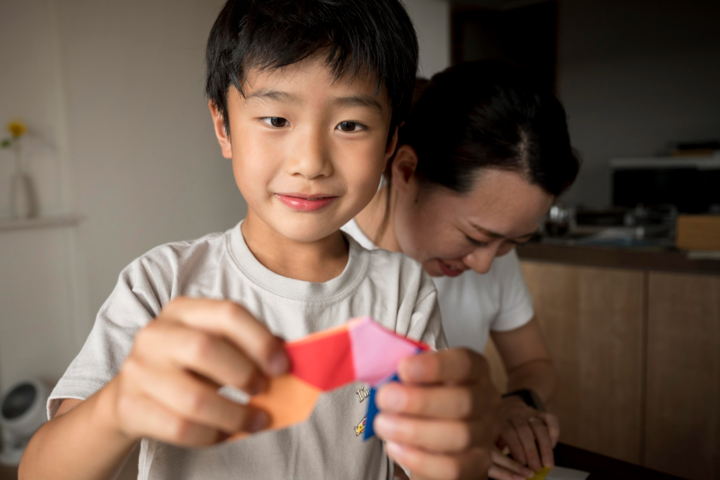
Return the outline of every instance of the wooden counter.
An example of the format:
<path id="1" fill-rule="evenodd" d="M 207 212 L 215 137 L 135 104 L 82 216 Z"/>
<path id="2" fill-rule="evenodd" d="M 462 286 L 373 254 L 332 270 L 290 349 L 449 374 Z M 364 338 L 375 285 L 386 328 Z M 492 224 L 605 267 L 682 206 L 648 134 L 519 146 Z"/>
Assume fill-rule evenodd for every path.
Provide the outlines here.
<path id="1" fill-rule="evenodd" d="M 538 243 L 531 243 L 517 247 L 517 252 L 520 258 L 524 260 L 559 263 L 571 265 L 638 270 L 645 270 L 720 275 L 720 260 L 690 260 L 684 252 L 670 250 L 666 251 L 649 251 L 640 249 L 620 248 L 608 248 L 585 246 L 566 246 Z"/>
<path id="2" fill-rule="evenodd" d="M 561 421 L 561 442 L 693 480 L 720 479 L 720 318 L 720 261 L 691 261 L 680 252 L 654 252 L 601 248 L 532 244 L 518 248 L 525 278 L 534 301 L 535 309 L 558 372 L 558 391 L 552 408 Z M 504 390 L 504 373 L 493 345 L 489 344 L 486 352 L 496 385 Z"/>

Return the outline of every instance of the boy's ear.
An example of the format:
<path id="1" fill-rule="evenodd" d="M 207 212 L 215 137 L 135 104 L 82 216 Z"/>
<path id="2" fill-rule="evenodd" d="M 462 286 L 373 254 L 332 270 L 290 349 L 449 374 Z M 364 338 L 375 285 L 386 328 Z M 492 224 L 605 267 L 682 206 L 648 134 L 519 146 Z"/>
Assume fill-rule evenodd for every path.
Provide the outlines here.
<path id="1" fill-rule="evenodd" d="M 208 104 L 211 114 L 216 137 L 220 145 L 223 157 L 227 159 L 232 159 L 232 146 L 230 141 L 229 134 L 226 129 L 223 115 L 218 109 L 211 99 Z"/>
<path id="2" fill-rule="evenodd" d="M 398 142 L 399 134 L 399 127 L 396 127 L 394 132 L 391 137 L 389 137 L 388 143 L 386 148 L 384 160 L 383 167 L 382 171 L 385 172 L 388 166 L 388 161 L 393 158 Z"/>
<path id="3" fill-rule="evenodd" d="M 395 189 L 402 193 L 407 193 L 412 186 L 415 172 L 418 164 L 418 159 L 416 151 L 409 145 L 405 144 L 398 148 L 392 164 L 392 182 Z"/>

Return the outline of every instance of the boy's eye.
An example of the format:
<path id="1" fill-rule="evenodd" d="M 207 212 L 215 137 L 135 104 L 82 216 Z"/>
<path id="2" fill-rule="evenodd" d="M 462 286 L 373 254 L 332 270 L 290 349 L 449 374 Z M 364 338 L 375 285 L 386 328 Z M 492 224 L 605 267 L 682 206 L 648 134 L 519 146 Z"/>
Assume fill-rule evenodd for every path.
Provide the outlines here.
<path id="1" fill-rule="evenodd" d="M 273 127 L 278 128 L 284 127 L 288 125 L 289 123 L 285 118 L 279 117 L 265 117 L 261 119 L 267 124 Z"/>
<path id="2" fill-rule="evenodd" d="M 365 129 L 365 126 L 359 123 L 350 121 L 345 121 L 338 124 L 337 128 L 344 132 L 353 132 Z"/>

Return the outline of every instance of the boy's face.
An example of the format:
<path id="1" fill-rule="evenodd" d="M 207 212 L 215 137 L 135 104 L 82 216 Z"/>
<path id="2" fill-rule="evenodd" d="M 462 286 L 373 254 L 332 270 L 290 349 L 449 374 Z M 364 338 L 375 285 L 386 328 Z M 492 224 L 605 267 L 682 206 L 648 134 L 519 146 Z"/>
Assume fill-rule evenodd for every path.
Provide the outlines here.
<path id="1" fill-rule="evenodd" d="M 387 143 L 391 109 L 383 88 L 376 93 L 376 82 L 367 76 L 358 75 L 353 81 L 343 78 L 336 80 L 321 58 L 312 57 L 299 63 L 275 70 L 251 71 L 243 88 L 245 97 L 232 87 L 228 95 L 228 112 L 231 134 L 225 135 L 222 118 L 211 104 L 216 132 L 225 158 L 231 158 L 236 182 L 248 205 L 248 221 L 259 220 L 271 229 L 289 239 L 300 242 L 312 242 L 328 237 L 363 209 L 375 194 L 385 164 L 395 149 L 396 135 Z"/>

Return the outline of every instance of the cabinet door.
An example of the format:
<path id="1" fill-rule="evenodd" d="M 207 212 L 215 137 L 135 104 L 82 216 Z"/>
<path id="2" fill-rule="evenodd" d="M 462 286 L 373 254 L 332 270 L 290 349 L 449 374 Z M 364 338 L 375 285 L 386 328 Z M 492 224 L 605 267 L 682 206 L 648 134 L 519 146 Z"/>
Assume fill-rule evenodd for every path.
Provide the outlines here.
<path id="1" fill-rule="evenodd" d="M 644 350 L 644 273 L 636 271 L 569 266 L 524 261 L 523 271 L 534 301 L 535 308 L 558 372 L 558 391 L 551 409 L 558 415 L 561 425 L 561 441 L 616 458 L 636 463 L 640 462 L 641 438 L 642 385 Z"/>
<path id="2" fill-rule="evenodd" d="M 650 467 L 690 479 L 720 479 L 720 277 L 658 273 L 649 273 L 649 298 L 647 398 L 645 464 Z"/>

